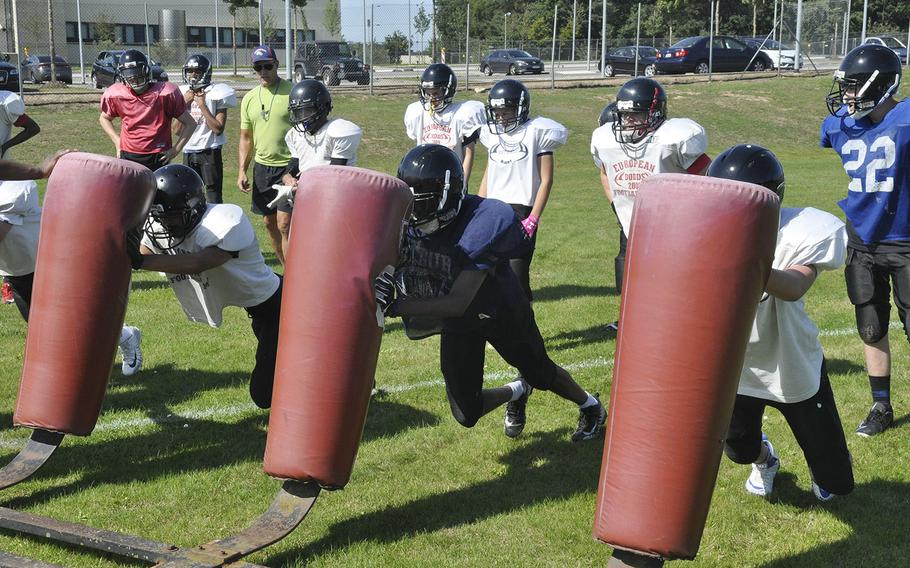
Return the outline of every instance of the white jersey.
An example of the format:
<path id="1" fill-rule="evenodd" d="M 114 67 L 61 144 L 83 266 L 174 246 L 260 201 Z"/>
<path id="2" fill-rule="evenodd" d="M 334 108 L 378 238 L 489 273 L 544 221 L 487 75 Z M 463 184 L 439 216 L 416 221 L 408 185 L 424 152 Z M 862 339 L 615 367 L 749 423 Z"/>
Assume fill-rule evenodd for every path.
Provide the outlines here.
<path id="1" fill-rule="evenodd" d="M 487 127 L 481 130 L 480 141 L 488 150 L 489 159 L 486 174 L 486 196 L 512 204 L 533 206 L 540 185 L 539 154 L 550 153 L 567 142 L 568 130 L 562 125 L 548 118 L 536 117 L 510 133 L 502 134 L 493 134 Z"/>
<path id="2" fill-rule="evenodd" d="M 659 173 L 686 173 L 689 167 L 706 152 L 708 144 L 707 135 L 702 127 L 690 119 L 677 118 L 666 120 L 649 138 L 628 149 L 617 142 L 610 122 L 598 128 L 592 134 L 591 151 L 596 166 L 603 169 L 608 177 L 613 196 L 613 203 L 622 228 L 626 235 L 630 235 L 632 211 L 639 184 L 651 175 Z"/>
<path id="3" fill-rule="evenodd" d="M 15 93 L 8 91 L 0 90 L 0 144 L 4 143 L 9 140 L 12 129 L 15 123 L 21 116 L 25 114 L 25 108 L 22 99 Z M 8 150 L 0 158 L 7 159 L 12 159 Z"/>
<path id="4" fill-rule="evenodd" d="M 744 368 L 739 381 L 738 394 L 785 403 L 797 403 L 814 396 L 820 387 L 820 373 L 823 355 L 817 328 L 805 312 L 804 297 L 794 301 L 785 301 L 765 293 L 758 307 L 745 357 Z M 814 265 L 818 271 L 837 269 L 844 265 L 847 239 L 844 223 L 831 214 L 812 208 L 783 208 L 781 212 L 777 243 L 772 268 L 783 269 L 795 265 Z"/>
<path id="5" fill-rule="evenodd" d="M 222 322 L 222 311 L 225 306 L 251 307 L 259 305 L 271 297 L 279 287 L 280 280 L 265 263 L 252 225 L 239 206 L 229 204 L 209 204 L 201 221 L 178 247 L 169 251 L 163 250 L 145 233 L 142 243 L 155 253 L 180 254 L 191 254 L 213 246 L 229 252 L 238 252 L 237 256 L 223 264 L 197 274 L 165 274 L 169 281 L 186 315 L 191 321 L 205 323 L 213 327 L 219 327 Z"/>
<path id="6" fill-rule="evenodd" d="M 352 122 L 339 118 L 328 120 L 313 136 L 292 128 L 286 133 L 285 141 L 291 153 L 291 157 L 298 159 L 300 172 L 317 166 L 330 164 L 331 158 L 347 159 L 346 165 L 351 166 L 356 165 L 356 153 L 362 137 L 362 129 Z"/>
<path id="7" fill-rule="evenodd" d="M 35 181 L 0 181 L 0 223 L 6 223 L 13 226 L 0 242 L 0 276 L 24 276 L 34 272 L 38 242 L 41 214 L 37 185 Z"/>
<path id="8" fill-rule="evenodd" d="M 478 101 L 469 100 L 461 102 L 452 102 L 440 113 L 425 110 L 422 103 L 418 101 L 410 104 L 406 110 L 404 118 L 405 129 L 408 137 L 418 145 L 427 143 L 443 145 L 451 149 L 463 160 L 464 156 L 464 144 L 466 140 L 471 140 L 475 135 L 486 123 L 486 118 L 484 105 Z"/>
<path id="9" fill-rule="evenodd" d="M 187 108 L 196 124 L 195 130 L 184 148 L 184 153 L 192 153 L 220 147 L 226 143 L 225 133 L 215 134 L 207 124 L 199 105 L 193 100 Z M 235 107 L 238 103 L 234 89 L 223 83 L 209 85 L 204 90 L 205 96 L 205 105 L 213 116 L 220 111 Z M 183 95 L 189 90 L 189 85 L 183 85 L 179 87 Z"/>

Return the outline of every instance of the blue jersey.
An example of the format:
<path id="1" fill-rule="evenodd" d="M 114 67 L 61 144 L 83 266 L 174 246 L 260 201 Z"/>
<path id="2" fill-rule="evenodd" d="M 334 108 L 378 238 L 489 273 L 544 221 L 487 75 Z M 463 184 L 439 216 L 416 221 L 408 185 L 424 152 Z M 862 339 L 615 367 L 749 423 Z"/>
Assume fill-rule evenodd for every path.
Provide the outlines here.
<path id="1" fill-rule="evenodd" d="M 498 200 L 466 195 L 463 200 L 459 214 L 451 224 L 430 235 L 419 237 L 408 234 L 396 278 L 405 295 L 420 298 L 439 297 L 449 293 L 456 278 L 464 270 L 492 270 L 462 317 L 431 323 L 422 318 L 405 318 L 405 326 L 412 338 L 424 337 L 442 329 L 465 330 L 476 327 L 484 317 L 494 317 L 502 310 L 508 310 L 518 301 L 525 298 L 523 289 L 507 263 L 510 258 L 521 255 L 529 245 L 524 231 L 511 206 Z M 423 326 L 423 330 L 411 329 Z"/>
<path id="2" fill-rule="evenodd" d="M 844 168 L 850 179 L 847 197 L 839 202 L 857 236 L 866 244 L 901 241 L 910 241 L 910 101 L 904 100 L 899 103 L 877 124 L 866 118 L 855 120 L 847 116 L 845 107 L 839 111 L 837 116 L 828 116 L 821 125 L 820 146 L 834 148 L 841 157 Z"/>

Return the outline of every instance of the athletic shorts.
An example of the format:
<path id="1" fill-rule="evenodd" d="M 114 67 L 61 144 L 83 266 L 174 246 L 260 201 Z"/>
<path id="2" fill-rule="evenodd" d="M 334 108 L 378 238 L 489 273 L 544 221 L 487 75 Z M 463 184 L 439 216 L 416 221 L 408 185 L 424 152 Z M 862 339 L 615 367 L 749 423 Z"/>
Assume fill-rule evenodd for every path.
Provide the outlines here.
<path id="1" fill-rule="evenodd" d="M 267 166 L 254 162 L 253 171 L 253 185 L 251 193 L 252 199 L 251 211 L 255 214 L 266 216 L 275 215 L 279 208 L 271 208 L 267 205 L 277 196 L 277 190 L 272 188 L 272 185 L 283 183 L 282 178 L 287 171 L 287 166 L 278 166 L 280 167 Z"/>

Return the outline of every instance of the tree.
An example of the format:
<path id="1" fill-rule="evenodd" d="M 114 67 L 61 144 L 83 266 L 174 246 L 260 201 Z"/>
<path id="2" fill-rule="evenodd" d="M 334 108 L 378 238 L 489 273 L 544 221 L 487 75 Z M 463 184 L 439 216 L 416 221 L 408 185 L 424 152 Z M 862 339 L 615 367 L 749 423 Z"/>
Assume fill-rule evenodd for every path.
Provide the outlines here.
<path id="1" fill-rule="evenodd" d="M 414 29 L 421 37 L 421 50 L 425 50 L 424 36 L 429 29 L 431 24 L 431 19 L 429 15 L 426 11 L 423 4 L 421 3 L 413 21 Z"/>
<path id="2" fill-rule="evenodd" d="M 296 52 L 298 42 L 297 38 L 298 38 L 298 15 L 300 16 L 300 20 L 304 33 L 304 38 L 308 29 L 308 25 L 304 9 L 309 1 L 307 0 L 291 0 L 294 12 L 294 38 L 293 47 Z"/>
<path id="3" fill-rule="evenodd" d="M 229 5 L 228 10 L 232 17 L 232 43 L 233 65 L 233 70 L 235 77 L 237 74 L 237 12 L 240 8 L 245 10 L 250 7 L 258 7 L 258 0 L 222 0 Z"/>
<path id="4" fill-rule="evenodd" d="M 402 33 L 400 31 L 396 31 L 384 39 L 383 46 L 386 50 L 388 54 L 390 63 L 396 64 L 400 63 L 401 54 L 408 52 L 410 45 L 408 38 Z"/>
<path id="5" fill-rule="evenodd" d="M 341 18 L 339 0 L 327 0 L 327 1 L 324 13 L 324 23 L 326 30 L 331 37 L 336 38 L 343 39 L 341 32 Z"/>

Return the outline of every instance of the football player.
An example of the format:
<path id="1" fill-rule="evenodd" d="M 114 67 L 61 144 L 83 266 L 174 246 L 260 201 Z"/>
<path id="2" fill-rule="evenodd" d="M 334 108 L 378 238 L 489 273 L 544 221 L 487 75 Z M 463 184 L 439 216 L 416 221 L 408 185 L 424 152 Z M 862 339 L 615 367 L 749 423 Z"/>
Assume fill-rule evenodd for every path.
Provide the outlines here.
<path id="1" fill-rule="evenodd" d="M 528 299 L 532 299 L 529 272 L 536 243 L 538 225 L 547 203 L 553 182 L 554 168 L 553 152 L 566 143 L 568 132 L 564 126 L 550 119 L 541 117 L 530 118 L 530 91 L 517 80 L 507 79 L 495 84 L 489 93 L 486 111 L 488 128 L 481 130 L 480 141 L 488 150 L 488 163 L 477 195 L 500 200 L 510 204 L 519 218 L 530 244 L 521 255 L 510 259 L 510 265 L 518 277 Z"/>
<path id="2" fill-rule="evenodd" d="M 453 416 L 462 426 L 471 427 L 484 415 L 504 404 L 515 407 L 515 421 L 506 423 L 506 435 L 517 436 L 525 426 L 525 406 L 532 388 L 548 390 L 580 406 L 579 424 L 571 439 L 576 442 L 596 437 L 601 431 L 607 413 L 596 396 L 588 393 L 548 357 L 531 305 L 514 273 L 506 265 L 517 249 L 529 246 L 525 231 L 511 207 L 499 201 L 466 194 L 461 159 L 452 151 L 441 145 L 420 145 L 409 152 L 400 163 L 398 177 L 407 183 L 414 195 L 414 207 L 406 233 L 400 266 L 393 277 L 383 273 L 376 281 L 377 300 L 387 317 L 401 316 L 408 336 L 416 339 L 440 332 L 440 363 Z M 524 378 L 496 388 L 483 388 L 485 345 L 489 342 Z M 395 299 L 396 288 L 402 292 Z"/>
<path id="3" fill-rule="evenodd" d="M 131 48 L 120 55 L 118 66 L 119 80 L 105 90 L 101 100 L 100 124 L 115 146 L 117 157 L 135 162 L 154 170 L 166 164 L 181 152 L 193 133 L 196 125 L 188 111 L 186 103 L 178 88 L 168 81 L 153 82 L 148 60 L 144 53 Z M 172 144 L 171 119 L 179 121 L 178 140 Z M 121 122 L 119 133 L 112 123 L 118 117 Z"/>
<path id="4" fill-rule="evenodd" d="M 812 476 L 811 489 L 821 502 L 851 492 L 854 486 L 851 460 L 826 368 L 817 328 L 805 311 L 804 298 L 820 271 L 838 269 L 843 266 L 847 243 L 845 225 L 833 215 L 813 208 L 782 208 L 774 259 L 764 295 L 758 307 L 746 353 L 730 426 L 725 442 L 725 453 L 733 462 L 752 465 L 752 471 L 744 486 L 749 493 L 766 497 L 772 493 L 775 477 L 781 466 L 781 461 L 772 444 L 761 432 L 765 406 L 777 408 L 785 418 L 802 450 Z M 752 183 L 766 187 L 783 199 L 785 184 L 784 170 L 772 152 L 760 146 L 741 144 L 724 151 L 710 165 L 706 175 Z"/>
<path id="5" fill-rule="evenodd" d="M 469 180 L 472 170 L 476 143 L 481 127 L 485 124 L 484 105 L 478 101 L 470 100 L 459 102 L 453 102 L 457 89 L 457 77 L 450 67 L 443 63 L 436 63 L 428 66 L 422 74 L 418 91 L 419 100 L 410 104 L 406 110 L 404 118 L 405 129 L 408 136 L 417 145 L 428 143 L 443 145 L 453 150 L 462 160 L 466 181 Z"/>
<path id="6" fill-rule="evenodd" d="M 891 285 L 905 333 L 910 333 L 910 182 L 910 102 L 894 100 L 900 83 L 902 70 L 899 58 L 889 48 L 864 43 L 848 53 L 835 73 L 833 85 L 827 100 L 830 113 L 821 126 L 820 146 L 833 148 L 839 155 L 849 179 L 847 197 L 838 203 L 845 213 L 847 221 L 848 247 L 845 277 L 848 296 L 855 309 L 855 316 L 860 337 L 864 344 L 864 355 L 873 401 L 871 409 L 855 432 L 863 437 L 881 433 L 893 424 L 893 413 L 890 395 L 891 371 L 891 353 L 888 337 Z"/>
<path id="7" fill-rule="evenodd" d="M 620 89 L 616 97 L 614 119 L 605 121 L 592 134 L 591 151 L 604 191 L 620 222 L 620 251 L 615 260 L 617 289 L 621 291 L 626 242 L 630 229 L 632 209 L 640 182 L 655 173 L 680 173 L 703 174 L 711 160 L 705 153 L 708 145 L 705 130 L 692 120 L 683 118 L 667 119 L 667 94 L 658 82 L 649 78 L 639 77 L 627 81 Z M 616 321 L 607 326 L 614 331 L 619 328 Z"/>
<path id="8" fill-rule="evenodd" d="M 269 207 L 276 207 L 287 202 L 292 203 L 292 192 L 296 189 L 297 181 L 306 170 L 321 165 L 356 166 L 356 155 L 362 136 L 362 129 L 355 124 L 342 118 L 327 118 L 332 109 L 331 96 L 327 88 L 321 81 L 308 79 L 295 84 L 289 97 L 289 107 L 290 119 L 293 126 L 286 134 L 285 141 L 291 153 L 291 159 L 288 165 L 288 171 L 283 178 L 284 186 L 279 189 L 276 198 L 269 203 Z"/>
<path id="9" fill-rule="evenodd" d="M 24 104 L 18 94 L 4 90 L 0 90 L 0 159 L 10 159 L 9 150 L 35 136 L 40 132 L 40 128 L 36 122 L 26 114 Z M 21 128 L 22 130 L 12 136 L 13 127 Z"/>
<path id="10" fill-rule="evenodd" d="M 258 341 L 254 366 L 250 381 L 250 395 L 255 404 L 261 408 L 270 407 L 277 345 L 281 297 L 281 280 L 265 263 L 252 225 L 239 206 L 231 204 L 205 204 L 205 184 L 197 173 L 185 165 L 173 164 L 155 171 L 157 190 L 142 236 L 131 234 L 127 242 L 133 268 L 165 273 L 188 319 L 215 327 L 222 325 L 222 312 L 225 306 L 238 306 L 244 308 L 251 319 L 252 328 Z"/>
<path id="11" fill-rule="evenodd" d="M 0 275 L 9 286 L 15 303 L 23 319 L 28 322 L 34 279 L 41 213 L 37 184 L 31 178 L 48 178 L 58 159 L 70 150 L 58 151 L 37 168 L 0 160 L 0 178 L 7 180 L 0 182 Z M 142 368 L 141 333 L 137 327 L 123 326 L 119 343 L 122 355 L 121 371 L 124 376 L 131 376 Z"/>
<path id="12" fill-rule="evenodd" d="M 184 148 L 184 163 L 198 173 L 206 185 L 206 198 L 209 203 L 222 203 L 223 173 L 222 148 L 226 142 L 225 129 L 228 110 L 238 105 L 234 89 L 223 83 L 212 83 L 212 67 L 209 59 L 199 53 L 188 57 L 183 68 L 184 84 L 180 88 L 196 126 L 188 142 Z"/>

